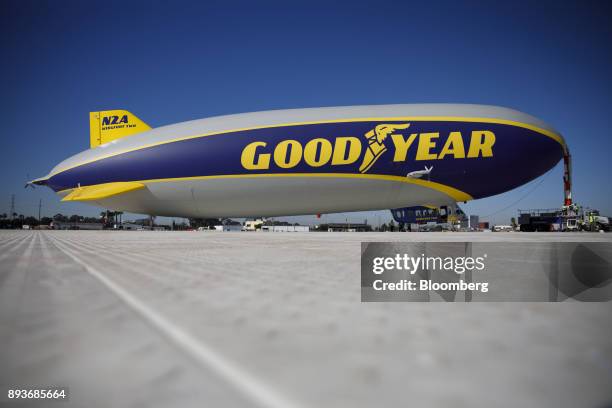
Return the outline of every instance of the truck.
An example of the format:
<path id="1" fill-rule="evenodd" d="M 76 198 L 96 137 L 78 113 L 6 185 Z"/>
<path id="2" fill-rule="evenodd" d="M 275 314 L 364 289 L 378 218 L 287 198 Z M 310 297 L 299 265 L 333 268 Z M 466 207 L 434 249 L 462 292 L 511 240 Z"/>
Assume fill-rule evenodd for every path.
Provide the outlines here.
<path id="1" fill-rule="evenodd" d="M 525 232 L 531 232 L 566 231 L 577 230 L 577 221 L 576 217 L 565 217 L 561 209 L 541 209 L 519 210 L 518 222 L 520 231 Z"/>
<path id="2" fill-rule="evenodd" d="M 583 210 L 581 224 L 583 230 L 596 231 L 611 231 L 610 217 L 600 215 L 599 210 L 588 209 L 584 211 Z"/>
<path id="3" fill-rule="evenodd" d="M 563 174 L 564 204 L 561 208 L 551 209 L 543 209 L 519 210 L 519 216 L 518 223 L 521 231 L 610 231 L 610 217 L 601 216 L 598 210 L 588 208 L 584 208 L 574 203 L 572 197 L 572 174 L 571 155 L 566 147 L 563 158 L 564 169 Z"/>
<path id="4" fill-rule="evenodd" d="M 598 210 L 583 208 L 575 204 L 571 204 L 557 209 L 541 209 L 519 210 L 519 215 L 518 222 L 520 231 L 526 232 L 541 231 L 539 232 L 552 231 L 610 231 L 610 221 L 609 217 L 601 216 Z"/>

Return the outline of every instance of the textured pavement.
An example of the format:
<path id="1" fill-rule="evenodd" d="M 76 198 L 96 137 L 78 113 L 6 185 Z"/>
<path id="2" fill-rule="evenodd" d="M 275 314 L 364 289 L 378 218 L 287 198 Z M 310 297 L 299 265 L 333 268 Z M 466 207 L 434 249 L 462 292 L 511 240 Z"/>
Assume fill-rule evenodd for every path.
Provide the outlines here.
<path id="1" fill-rule="evenodd" d="M 98 407 L 217 407 L 221 406 L 306 407 L 428 406 L 439 407 L 605 407 L 612 403 L 612 303 L 360 303 L 360 241 L 612 241 L 612 234 L 498 233 L 263 233 L 70 231 L 0 231 L 0 385 L 68 386 L 71 400 L 51 406 Z M 34 402 L 17 406 L 44 406 Z"/>

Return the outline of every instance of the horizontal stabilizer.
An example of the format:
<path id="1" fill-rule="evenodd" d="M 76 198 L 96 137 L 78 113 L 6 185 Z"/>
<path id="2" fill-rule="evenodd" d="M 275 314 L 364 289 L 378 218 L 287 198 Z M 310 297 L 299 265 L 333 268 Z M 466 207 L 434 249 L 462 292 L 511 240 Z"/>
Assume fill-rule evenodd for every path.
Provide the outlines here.
<path id="1" fill-rule="evenodd" d="M 125 110 L 111 110 L 107 111 L 90 112 L 90 147 L 94 148 L 98 146 L 112 141 L 118 139 L 147 131 L 151 129 L 147 124 L 130 112 Z"/>
<path id="2" fill-rule="evenodd" d="M 114 182 L 112 183 L 108 183 L 76 188 L 62 199 L 62 201 L 92 201 L 99 200 L 141 189 L 145 188 L 144 184 L 136 182 Z"/>

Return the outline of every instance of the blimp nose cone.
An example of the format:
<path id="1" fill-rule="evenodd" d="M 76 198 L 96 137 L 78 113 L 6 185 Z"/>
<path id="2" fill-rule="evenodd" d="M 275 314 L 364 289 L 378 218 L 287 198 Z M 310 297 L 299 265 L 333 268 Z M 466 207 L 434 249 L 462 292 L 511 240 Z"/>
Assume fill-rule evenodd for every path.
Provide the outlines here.
<path id="1" fill-rule="evenodd" d="M 490 150 L 470 159 L 469 147 L 466 154 L 467 159 L 462 174 L 451 175 L 451 168 L 437 168 L 440 173 L 448 171 L 448 173 L 437 174 L 436 180 L 442 183 L 450 183 L 459 189 L 468 193 L 474 198 L 481 198 L 498 194 L 511 190 L 532 180 L 542 175 L 554 167 L 563 157 L 567 149 L 565 142 L 561 135 L 551 130 L 546 129 L 520 122 L 509 122 L 505 123 L 480 123 L 476 125 L 494 135 Z M 478 144 L 478 139 L 475 143 L 472 136 L 471 145 Z M 470 128 L 475 128 L 473 123 Z"/>

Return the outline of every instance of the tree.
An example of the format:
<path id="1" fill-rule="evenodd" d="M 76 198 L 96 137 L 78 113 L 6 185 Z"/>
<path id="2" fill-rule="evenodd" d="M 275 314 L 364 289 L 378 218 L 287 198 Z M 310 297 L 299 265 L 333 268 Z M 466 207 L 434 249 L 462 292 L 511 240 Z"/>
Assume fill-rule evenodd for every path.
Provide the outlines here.
<path id="1" fill-rule="evenodd" d="M 64 215 L 60 213 L 53 215 L 53 220 L 59 222 L 68 222 L 68 218 Z"/>
<path id="2" fill-rule="evenodd" d="M 112 224 L 112 220 L 111 218 L 113 214 L 111 211 L 107 210 L 100 213 L 101 219 L 99 220 L 94 221 L 97 222 L 102 222 L 105 226 L 106 227 L 110 227 L 110 224 Z"/>
<path id="3" fill-rule="evenodd" d="M 30 216 L 23 218 L 23 224 L 32 226 L 36 226 L 39 225 L 39 221 L 34 217 Z"/>

